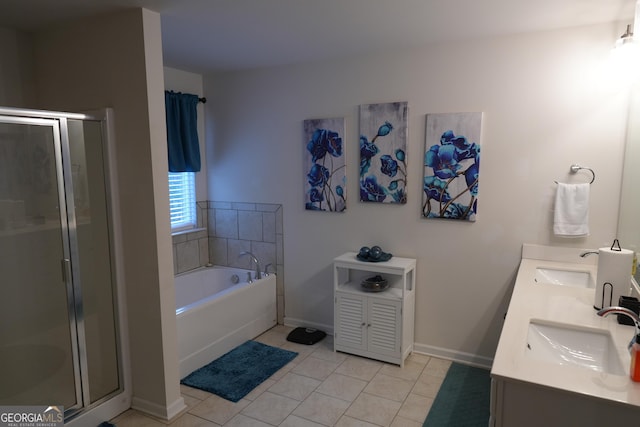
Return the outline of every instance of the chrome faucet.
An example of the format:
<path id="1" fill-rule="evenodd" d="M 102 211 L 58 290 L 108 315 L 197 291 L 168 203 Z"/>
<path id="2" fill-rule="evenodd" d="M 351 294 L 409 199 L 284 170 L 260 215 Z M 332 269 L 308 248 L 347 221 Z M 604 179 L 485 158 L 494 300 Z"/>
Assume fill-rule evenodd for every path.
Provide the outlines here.
<path id="1" fill-rule="evenodd" d="M 244 251 L 239 254 L 239 258 L 241 256 L 247 255 L 250 256 L 252 260 L 255 264 L 256 266 L 255 275 L 255 279 L 258 280 L 262 278 L 262 276 L 259 262 L 255 255 L 248 251 Z"/>
<path id="2" fill-rule="evenodd" d="M 266 264 L 266 265 L 264 269 L 264 276 L 268 276 L 270 275 L 269 270 L 271 266 L 272 268 L 272 264 L 270 263 Z"/>
<path id="3" fill-rule="evenodd" d="M 581 252 L 580 257 L 584 258 L 592 254 L 594 254 L 598 255 L 600 253 L 597 251 L 588 251 L 583 253 L 582 254 Z"/>
<path id="4" fill-rule="evenodd" d="M 627 348 L 631 350 L 631 346 L 635 343 L 636 336 L 640 334 L 640 317 L 636 313 L 629 309 L 624 307 L 618 306 L 612 306 L 610 307 L 606 307 L 598 311 L 597 314 L 600 316 L 605 317 L 610 314 L 622 314 L 626 315 L 631 318 L 634 322 L 635 326 L 635 332 Z"/>

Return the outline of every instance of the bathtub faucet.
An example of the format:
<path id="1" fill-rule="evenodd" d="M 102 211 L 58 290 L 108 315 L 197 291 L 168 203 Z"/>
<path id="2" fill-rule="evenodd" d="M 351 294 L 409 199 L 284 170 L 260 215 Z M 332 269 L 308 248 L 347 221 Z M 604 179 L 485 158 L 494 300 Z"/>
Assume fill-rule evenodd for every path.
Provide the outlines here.
<path id="1" fill-rule="evenodd" d="M 239 254 L 239 256 L 243 256 L 247 255 L 250 256 L 256 267 L 255 274 L 255 279 L 258 280 L 262 278 L 262 276 L 259 262 L 255 255 L 248 251 L 244 251 Z"/>
<path id="2" fill-rule="evenodd" d="M 266 265 L 264 269 L 264 276 L 268 276 L 270 275 L 269 271 L 272 266 L 272 265 L 273 264 L 270 263 L 266 264 Z"/>

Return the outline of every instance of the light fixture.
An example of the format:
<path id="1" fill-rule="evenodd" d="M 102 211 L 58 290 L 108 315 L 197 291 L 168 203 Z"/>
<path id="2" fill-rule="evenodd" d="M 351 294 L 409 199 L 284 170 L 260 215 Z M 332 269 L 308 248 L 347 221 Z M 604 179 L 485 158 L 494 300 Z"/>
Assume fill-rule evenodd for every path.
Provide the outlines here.
<path id="1" fill-rule="evenodd" d="M 640 49 L 637 47 L 640 43 L 639 37 L 634 37 L 634 34 L 631 29 L 633 24 L 635 31 L 635 25 L 640 22 L 640 0 L 636 0 L 634 18 L 633 23 L 626 26 L 626 30 L 615 43 L 613 51 L 614 55 L 622 55 L 631 57 L 632 55 L 636 55 L 640 56 Z"/>
<path id="2" fill-rule="evenodd" d="M 627 82 L 632 83 L 637 81 L 640 70 L 640 39 L 634 36 L 631 25 L 627 25 L 626 30 L 616 42 L 611 54 L 612 58 L 612 64 L 618 79 L 621 79 L 621 82 Z"/>
<path id="3" fill-rule="evenodd" d="M 631 32 L 631 25 L 629 24 L 628 23 L 625 33 L 617 40 L 615 44 L 614 49 L 621 49 L 631 44 L 635 43 L 633 35 L 633 32 Z"/>
<path id="4" fill-rule="evenodd" d="M 621 36 L 616 40 L 610 51 L 609 60 L 605 61 L 605 65 L 603 69 L 605 73 L 603 76 L 607 82 L 606 85 L 609 89 L 616 91 L 620 90 L 625 91 L 632 87 L 640 86 L 640 0 L 633 0 L 635 7 L 634 15 L 632 19 Z"/>

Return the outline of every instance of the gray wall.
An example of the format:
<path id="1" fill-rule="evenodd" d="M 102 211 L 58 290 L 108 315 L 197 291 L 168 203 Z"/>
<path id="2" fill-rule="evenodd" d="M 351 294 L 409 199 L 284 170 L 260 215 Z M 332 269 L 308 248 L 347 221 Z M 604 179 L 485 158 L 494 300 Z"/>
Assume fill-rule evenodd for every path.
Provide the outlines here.
<path id="1" fill-rule="evenodd" d="M 23 108 L 35 108 L 36 103 L 34 72 L 33 44 L 31 35 L 13 29 L 0 27 L 0 106 Z"/>
<path id="2" fill-rule="evenodd" d="M 493 358 L 520 258 L 522 243 L 601 248 L 615 237 L 626 121 L 628 92 L 609 87 L 613 79 L 602 76 L 612 43 L 625 26 L 621 23 L 556 31 L 433 45 L 331 61 L 205 76 L 205 93 L 210 103 L 206 109 L 209 199 L 283 204 L 286 324 L 311 325 L 329 330 L 333 329 L 332 259 L 346 251 L 356 251 L 360 246 L 378 244 L 395 255 L 417 258 L 416 346 L 418 350 L 487 364 Z M 421 218 L 425 120 L 427 113 L 483 111 L 484 115 L 477 223 Z M 409 101 L 407 205 L 386 205 L 358 202 L 358 104 Z M 347 211 L 341 214 L 304 211 L 304 160 L 303 119 L 346 117 Z M 584 182 L 590 175 L 569 176 L 569 166 L 576 162 L 593 168 L 598 178 L 591 188 L 590 237 L 560 240 L 551 234 L 555 181 Z"/>

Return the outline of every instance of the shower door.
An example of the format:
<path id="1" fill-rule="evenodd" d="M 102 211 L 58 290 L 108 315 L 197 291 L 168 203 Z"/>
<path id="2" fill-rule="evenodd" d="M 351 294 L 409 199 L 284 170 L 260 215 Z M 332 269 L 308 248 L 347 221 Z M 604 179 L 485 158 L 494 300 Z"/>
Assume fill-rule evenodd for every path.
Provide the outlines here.
<path id="1" fill-rule="evenodd" d="M 0 115 L 0 405 L 63 405 L 66 419 L 122 389 L 117 344 L 116 299 L 113 283 L 106 186 L 100 121 Z"/>

